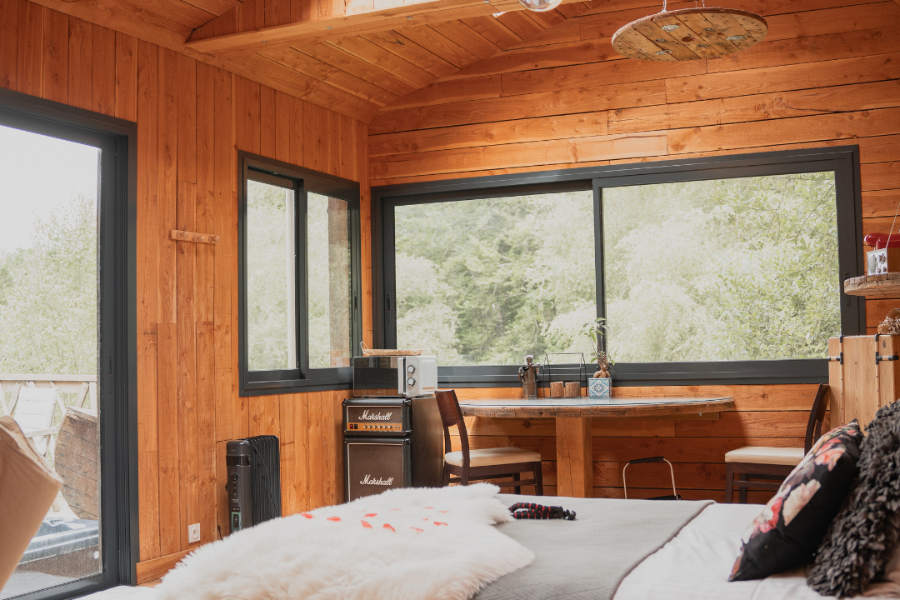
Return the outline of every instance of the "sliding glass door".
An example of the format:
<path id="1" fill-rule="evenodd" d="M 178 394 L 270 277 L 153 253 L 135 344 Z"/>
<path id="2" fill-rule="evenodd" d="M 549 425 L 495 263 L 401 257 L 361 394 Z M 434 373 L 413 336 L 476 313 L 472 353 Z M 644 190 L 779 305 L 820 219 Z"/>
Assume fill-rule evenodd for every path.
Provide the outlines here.
<path id="1" fill-rule="evenodd" d="M 118 358 L 127 354 L 127 300 L 124 253 L 118 252 L 128 229 L 120 221 L 125 212 L 124 149 L 117 137 L 0 108 L 0 388 L 0 414 L 13 417 L 37 450 L 65 482 L 9 582 L 0 591 L 0 598 L 50 598 L 79 594 L 130 579 L 120 563 L 122 481 L 117 481 L 127 470 L 129 455 L 115 456 L 127 437 L 127 361 Z"/>

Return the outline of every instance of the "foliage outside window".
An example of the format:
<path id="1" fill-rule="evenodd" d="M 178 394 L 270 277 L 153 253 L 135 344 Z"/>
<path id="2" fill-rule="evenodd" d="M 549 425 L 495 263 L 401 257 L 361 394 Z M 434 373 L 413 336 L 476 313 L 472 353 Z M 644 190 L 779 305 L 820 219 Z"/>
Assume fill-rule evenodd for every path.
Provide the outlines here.
<path id="1" fill-rule="evenodd" d="M 242 393 L 277 393 L 288 388 L 308 388 L 313 385 L 331 386 L 349 381 L 348 368 L 353 348 L 358 345 L 358 251 L 358 184 L 263 159 L 242 154 L 241 270 L 242 294 Z"/>
<path id="2" fill-rule="evenodd" d="M 517 364 L 528 353 L 541 356 L 544 352 L 591 351 L 590 344 L 578 333 L 584 322 L 595 318 L 596 302 L 593 213 L 593 193 L 582 191 L 401 206 L 395 212 L 396 249 L 397 347 L 426 349 L 446 365 Z"/>
<path id="3" fill-rule="evenodd" d="M 823 172 L 603 189 L 606 310 L 610 328 L 609 352 L 623 362 L 662 362 L 825 358 L 828 339 L 841 333 L 840 288 L 834 172 Z"/>
<path id="4" fill-rule="evenodd" d="M 476 180 L 462 180 L 458 191 L 443 181 L 431 195 L 420 184 L 375 190 L 382 203 L 385 243 L 384 334 L 387 347 L 422 348 L 436 354 L 450 382 L 472 382 L 490 374 L 496 384 L 515 381 L 499 365 L 520 365 L 524 356 L 571 352 L 589 354 L 593 348 L 579 332 L 599 315 L 609 321 L 608 351 L 616 361 L 613 377 L 652 380 L 654 370 L 675 381 L 702 380 L 706 377 L 764 380 L 777 370 L 779 379 L 818 380 L 824 376 L 828 337 L 864 332 L 861 302 L 841 295 L 841 281 L 859 272 L 860 222 L 853 180 L 855 149 L 811 156 L 782 153 L 785 165 L 767 155 L 721 159 L 694 162 L 683 169 L 652 165 L 592 170 L 579 186 L 578 171 L 560 178 L 559 184 L 517 185 L 506 176 L 479 189 Z M 735 168 L 714 161 L 739 162 Z"/>

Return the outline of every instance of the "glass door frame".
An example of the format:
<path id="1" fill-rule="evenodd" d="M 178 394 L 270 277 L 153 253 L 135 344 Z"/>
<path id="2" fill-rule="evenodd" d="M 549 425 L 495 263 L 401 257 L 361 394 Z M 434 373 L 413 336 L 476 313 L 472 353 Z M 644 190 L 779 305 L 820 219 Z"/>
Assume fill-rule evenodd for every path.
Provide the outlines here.
<path id="1" fill-rule="evenodd" d="M 98 255 L 99 297 L 98 407 L 100 413 L 101 477 L 101 573 L 57 586 L 17 596 L 15 600 L 54 600 L 84 595 L 117 585 L 136 583 L 136 563 L 139 557 L 137 434 L 136 265 L 137 125 L 131 122 L 0 88 L 0 125 L 101 148 L 99 192 L 99 251 Z M 52 165 L 46 166 L 52 176 Z"/>

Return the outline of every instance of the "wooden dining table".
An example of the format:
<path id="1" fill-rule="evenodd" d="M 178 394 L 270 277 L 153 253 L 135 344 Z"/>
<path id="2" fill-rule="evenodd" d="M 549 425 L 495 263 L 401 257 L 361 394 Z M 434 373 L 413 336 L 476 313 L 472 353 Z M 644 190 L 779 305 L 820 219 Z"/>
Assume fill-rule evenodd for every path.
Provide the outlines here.
<path id="1" fill-rule="evenodd" d="M 581 497 L 591 497 L 593 488 L 592 447 L 591 423 L 593 419 L 609 419 L 676 417 L 682 415 L 701 415 L 734 410 L 734 399 L 729 397 L 677 398 L 631 398 L 549 398 L 527 399 L 520 398 L 459 400 L 459 405 L 463 416 L 477 417 L 523 419 L 554 418 L 556 423 L 557 469 L 557 492 L 558 496 Z"/>

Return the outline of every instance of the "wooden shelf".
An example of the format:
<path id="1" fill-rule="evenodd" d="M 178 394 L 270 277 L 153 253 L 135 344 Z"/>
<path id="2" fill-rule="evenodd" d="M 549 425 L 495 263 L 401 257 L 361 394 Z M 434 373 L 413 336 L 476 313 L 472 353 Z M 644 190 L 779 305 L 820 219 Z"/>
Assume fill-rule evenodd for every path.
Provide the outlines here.
<path id="1" fill-rule="evenodd" d="M 845 280 L 844 285 L 844 290 L 846 294 L 868 298 L 900 298 L 900 272 L 891 272 L 886 274 L 858 277 Z"/>

